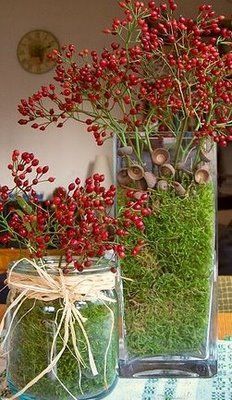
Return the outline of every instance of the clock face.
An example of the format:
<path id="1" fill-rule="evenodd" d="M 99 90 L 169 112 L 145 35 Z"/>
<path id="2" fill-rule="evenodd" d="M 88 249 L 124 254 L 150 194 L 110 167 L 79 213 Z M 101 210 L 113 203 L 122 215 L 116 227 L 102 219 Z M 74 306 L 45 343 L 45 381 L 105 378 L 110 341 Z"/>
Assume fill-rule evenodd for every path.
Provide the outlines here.
<path id="1" fill-rule="evenodd" d="M 22 67 L 27 71 L 32 73 L 39 74 L 44 73 L 52 69 L 55 65 L 54 61 L 52 61 L 47 57 L 49 53 L 51 53 L 53 49 L 59 50 L 59 45 L 58 41 L 55 36 L 51 33 L 44 30 L 35 30 L 27 33 L 23 36 L 18 45 L 17 49 L 17 53 L 18 59 Z"/>

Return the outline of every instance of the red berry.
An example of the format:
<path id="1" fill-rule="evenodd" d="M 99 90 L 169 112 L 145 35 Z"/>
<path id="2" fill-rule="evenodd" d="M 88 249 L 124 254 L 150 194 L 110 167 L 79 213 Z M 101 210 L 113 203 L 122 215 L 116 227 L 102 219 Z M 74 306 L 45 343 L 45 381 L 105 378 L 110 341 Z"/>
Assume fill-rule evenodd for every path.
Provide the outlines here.
<path id="1" fill-rule="evenodd" d="M 73 191 L 75 189 L 75 185 L 76 184 L 73 183 L 69 184 L 68 189 L 69 191 Z"/>
<path id="2" fill-rule="evenodd" d="M 21 119 L 17 122 L 21 125 L 26 125 L 28 122 L 28 120 L 22 119 Z"/>

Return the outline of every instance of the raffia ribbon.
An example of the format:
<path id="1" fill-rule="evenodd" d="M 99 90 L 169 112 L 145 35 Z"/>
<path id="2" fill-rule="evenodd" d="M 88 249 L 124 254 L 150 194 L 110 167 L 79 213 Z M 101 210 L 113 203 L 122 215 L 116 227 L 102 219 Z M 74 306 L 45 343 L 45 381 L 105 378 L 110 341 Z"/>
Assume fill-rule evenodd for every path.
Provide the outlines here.
<path id="1" fill-rule="evenodd" d="M 107 388 L 106 370 L 107 364 L 107 356 L 111 343 L 114 327 L 114 314 L 111 308 L 107 304 L 107 302 L 115 302 L 115 300 L 105 295 L 102 291 L 115 289 L 115 275 L 110 271 L 105 271 L 100 273 L 77 275 L 64 275 L 61 269 L 58 275 L 49 274 L 46 270 L 46 265 L 38 266 L 34 261 L 26 259 L 21 259 L 16 262 L 8 273 L 7 283 L 13 294 L 14 298 L 0 324 L 0 336 L 3 331 L 7 315 L 14 309 L 8 329 L 0 348 L 4 349 L 7 340 L 11 332 L 14 320 L 23 302 L 28 299 L 34 299 L 46 302 L 52 301 L 58 299 L 63 299 L 63 307 L 59 323 L 55 334 L 53 340 L 50 353 L 50 364 L 21 390 L 8 400 L 13 400 L 20 396 L 41 379 L 45 375 L 51 371 L 53 372 L 60 383 L 73 399 L 77 399 L 60 380 L 55 373 L 54 369 L 68 345 L 69 340 L 71 338 L 76 360 L 79 366 L 86 366 L 77 347 L 77 340 L 75 330 L 75 323 L 78 323 L 85 339 L 88 351 L 89 364 L 93 375 L 96 376 L 98 373 L 88 336 L 84 326 L 86 320 L 74 304 L 78 301 L 92 301 L 101 300 L 110 312 L 112 320 L 110 336 L 105 355 L 104 372 L 104 380 Z M 31 265 L 34 270 L 34 274 L 26 274 L 15 272 L 15 267 L 24 260 Z M 56 341 L 61 334 L 62 327 L 64 327 L 63 342 L 62 350 L 54 357 Z"/>

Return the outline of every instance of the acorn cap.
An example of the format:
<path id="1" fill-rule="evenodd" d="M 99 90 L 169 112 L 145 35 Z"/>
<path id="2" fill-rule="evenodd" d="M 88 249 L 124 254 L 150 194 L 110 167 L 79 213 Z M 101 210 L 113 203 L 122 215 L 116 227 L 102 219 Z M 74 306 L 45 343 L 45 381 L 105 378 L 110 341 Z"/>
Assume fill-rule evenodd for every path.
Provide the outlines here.
<path id="1" fill-rule="evenodd" d="M 121 185 L 125 185 L 125 186 L 130 183 L 131 183 L 131 180 L 128 174 L 127 168 L 124 168 L 120 170 L 117 174 L 117 182 Z"/>
<path id="2" fill-rule="evenodd" d="M 170 164 L 164 164 L 160 166 L 160 172 L 161 176 L 169 177 L 173 177 L 175 174 L 175 168 Z"/>
<path id="3" fill-rule="evenodd" d="M 167 191 L 168 189 L 168 185 L 167 181 L 163 180 L 159 180 L 157 184 L 157 188 L 158 190 Z"/>
<path id="4" fill-rule="evenodd" d="M 166 163 L 170 160 L 170 155 L 168 151 L 166 149 L 162 148 L 158 148 L 154 150 L 153 150 L 151 154 L 151 157 L 154 164 L 158 165 L 162 165 Z"/>
<path id="5" fill-rule="evenodd" d="M 127 170 L 127 172 L 129 176 L 131 179 L 136 181 L 141 180 L 144 176 L 144 168 L 139 165 L 131 165 Z"/>
<path id="6" fill-rule="evenodd" d="M 130 146 L 126 146 L 118 148 L 117 154 L 120 156 L 131 155 L 132 155 L 133 151 L 133 148 Z"/>
<path id="7" fill-rule="evenodd" d="M 207 183 L 210 179 L 210 174 L 208 168 L 203 166 L 196 171 L 194 176 L 195 178 L 196 183 L 201 184 Z"/>
<path id="8" fill-rule="evenodd" d="M 175 193 L 180 196 L 184 196 L 186 193 L 186 191 L 184 187 L 178 182 L 175 182 L 173 183 L 174 187 Z"/>
<path id="9" fill-rule="evenodd" d="M 154 188 L 157 182 L 157 178 L 153 173 L 149 172 L 145 172 L 144 174 L 144 178 L 146 181 L 148 188 Z"/>

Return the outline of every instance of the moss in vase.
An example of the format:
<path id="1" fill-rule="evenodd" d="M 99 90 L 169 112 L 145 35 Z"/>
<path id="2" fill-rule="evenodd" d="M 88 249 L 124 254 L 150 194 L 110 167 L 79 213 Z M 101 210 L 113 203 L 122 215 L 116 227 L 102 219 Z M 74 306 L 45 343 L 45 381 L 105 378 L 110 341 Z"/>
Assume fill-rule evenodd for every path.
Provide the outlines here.
<path id="1" fill-rule="evenodd" d="M 181 354 L 190 352 L 200 356 L 204 350 L 202 346 L 206 340 L 211 281 L 213 266 L 214 236 L 214 190 L 212 184 L 198 186 L 185 197 L 177 197 L 174 193 L 157 191 L 153 193 L 154 214 L 146 219 L 146 236 L 149 244 L 136 259 L 128 257 L 121 262 L 124 276 L 134 281 L 125 280 L 124 284 L 125 306 L 125 320 L 127 332 L 127 344 L 130 355 L 139 356 Z M 134 240 L 138 235 L 133 231 L 128 240 Z"/>
<path id="2" fill-rule="evenodd" d="M 75 322 L 75 330 L 78 341 L 77 346 L 87 367 L 80 369 L 74 355 L 73 346 L 70 339 L 69 349 L 66 349 L 54 370 L 61 381 L 73 395 L 80 399 L 90 398 L 93 393 L 97 395 L 108 389 L 115 382 L 118 354 L 118 332 L 114 330 L 106 361 L 106 376 L 107 388 L 105 383 L 104 374 L 105 356 L 112 325 L 112 316 L 110 310 L 100 300 L 94 303 L 86 302 L 79 303 L 78 308 L 81 313 L 87 320 L 84 324 L 98 371 L 98 375 L 94 377 L 90 369 L 87 346 L 79 325 Z M 57 312 L 60 318 L 61 312 L 61 302 L 57 300 L 47 303 L 40 301 L 26 300 L 19 310 L 11 339 L 11 349 L 8 373 L 8 380 L 10 387 L 18 391 L 24 387 L 44 369 L 48 366 L 51 346 L 57 326 L 54 322 Z M 22 396 L 23 399 L 54 400 L 68 400 L 70 396 L 56 378 L 54 373 L 50 372 L 41 379 Z M 106 304 L 114 313 L 115 323 L 117 320 L 117 306 L 113 303 Z M 60 335 L 56 343 L 56 354 L 61 350 L 63 342 Z M 65 334 L 62 329 L 61 335 Z M 23 317 L 21 321 L 17 323 Z"/>

